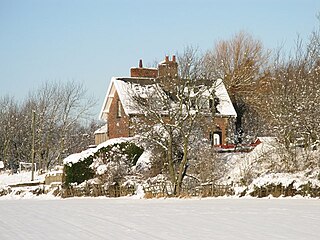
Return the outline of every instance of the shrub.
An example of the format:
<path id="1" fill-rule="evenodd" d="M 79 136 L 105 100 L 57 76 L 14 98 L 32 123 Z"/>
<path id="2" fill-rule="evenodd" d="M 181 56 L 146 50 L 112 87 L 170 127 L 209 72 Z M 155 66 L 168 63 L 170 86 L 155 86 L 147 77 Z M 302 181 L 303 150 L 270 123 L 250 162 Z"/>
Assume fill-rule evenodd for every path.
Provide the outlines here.
<path id="1" fill-rule="evenodd" d="M 82 161 L 77 162 L 70 165 L 65 165 L 65 185 L 69 186 L 71 183 L 75 183 L 79 184 L 94 177 L 94 171 L 90 166 L 93 162 L 93 156 L 89 156 Z"/>
<path id="2" fill-rule="evenodd" d="M 94 156 L 95 158 L 100 157 L 104 160 L 109 161 L 114 161 L 118 159 L 118 158 L 122 158 L 127 164 L 130 167 L 134 166 L 139 158 L 143 152 L 143 149 L 135 145 L 134 143 L 130 142 L 120 142 L 122 143 L 118 143 L 104 147 L 100 148 L 95 154 Z"/>
<path id="3" fill-rule="evenodd" d="M 85 181 L 93 178 L 98 175 L 107 175 L 110 177 L 103 179 L 109 181 L 119 182 L 126 173 L 128 173 L 129 169 L 136 164 L 137 161 L 143 152 L 143 149 L 130 142 L 122 142 L 106 146 L 101 148 L 92 155 L 86 158 L 81 161 L 74 163 L 70 165 L 65 165 L 65 173 L 64 182 L 67 187 L 72 183 L 80 184 Z M 98 167 L 103 165 L 107 166 L 104 169 L 105 173 L 96 173 Z"/>

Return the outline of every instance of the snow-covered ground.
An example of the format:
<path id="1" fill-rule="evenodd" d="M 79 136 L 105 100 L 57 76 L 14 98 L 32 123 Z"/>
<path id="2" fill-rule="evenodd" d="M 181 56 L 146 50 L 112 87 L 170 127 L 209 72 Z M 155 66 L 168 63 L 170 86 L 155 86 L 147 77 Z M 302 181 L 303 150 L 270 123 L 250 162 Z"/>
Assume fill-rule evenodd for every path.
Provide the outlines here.
<path id="1" fill-rule="evenodd" d="M 320 203 L 319 199 L 196 199 L 151 199 L 153 200 L 124 198 L 112 199 L 76 198 L 61 200 L 62 199 L 41 201 L 33 199 L 33 200 L 0 201 L 0 240 L 33 239 L 86 239 L 167 239 L 271 239 L 320 239 Z"/>
<path id="2" fill-rule="evenodd" d="M 22 183 L 31 182 L 31 172 L 29 171 L 23 171 L 23 172 L 16 174 L 10 174 L 7 172 L 0 173 L 0 187 L 3 186 Z M 38 175 L 36 171 L 34 174 L 34 181 L 37 182 L 41 181 L 40 182 L 44 181 L 45 175 L 46 174 L 40 175 Z"/>

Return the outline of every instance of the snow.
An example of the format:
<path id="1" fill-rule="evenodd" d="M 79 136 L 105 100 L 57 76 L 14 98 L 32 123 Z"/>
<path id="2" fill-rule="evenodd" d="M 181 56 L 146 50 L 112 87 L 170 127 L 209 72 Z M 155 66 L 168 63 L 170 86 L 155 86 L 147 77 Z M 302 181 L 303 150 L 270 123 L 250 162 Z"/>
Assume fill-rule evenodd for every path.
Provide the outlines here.
<path id="1" fill-rule="evenodd" d="M 100 144 L 96 147 L 87 149 L 79 153 L 72 154 L 67 157 L 63 160 L 63 163 L 66 165 L 75 163 L 81 161 L 97 152 L 100 148 L 106 147 L 113 144 L 125 142 L 133 140 L 133 138 L 131 137 L 126 137 L 128 138 L 122 137 L 120 138 L 116 138 L 110 139 Z"/>
<path id="2" fill-rule="evenodd" d="M 132 98 L 133 94 L 137 94 L 143 98 L 147 98 L 148 96 L 152 96 L 153 92 L 158 91 L 161 95 L 161 91 L 165 96 L 164 92 L 159 85 L 151 82 L 148 84 L 141 84 L 135 83 L 128 81 L 122 79 L 135 79 L 133 78 L 121 78 L 113 77 L 111 80 L 100 114 L 100 119 L 104 119 L 104 113 L 108 113 L 111 105 L 111 102 L 115 94 L 115 90 L 117 92 L 122 105 L 126 115 L 135 114 L 142 114 L 132 102 Z M 237 115 L 223 82 L 220 78 L 215 83 L 215 91 L 216 97 L 220 100 L 217 106 L 217 110 L 219 111 L 219 116 L 229 116 L 236 117 Z M 204 92 L 204 96 L 208 93 Z M 190 96 L 196 96 L 194 94 Z M 152 79 L 146 78 L 148 80 Z"/>
<path id="3" fill-rule="evenodd" d="M 69 164 L 73 164 L 85 159 L 86 158 L 92 155 L 96 152 L 96 148 L 90 148 L 78 153 L 72 154 L 67 157 L 63 160 L 63 162 L 65 165 Z"/>
<path id="4" fill-rule="evenodd" d="M 160 87 L 155 84 L 150 84 L 144 85 L 135 83 L 127 82 L 124 81 L 119 79 L 114 79 L 113 83 L 114 83 L 116 89 L 119 95 L 119 97 L 126 115 L 135 114 L 141 114 L 141 113 L 133 103 L 132 98 L 137 93 L 140 97 L 145 98 L 152 95 L 152 93 L 156 91 L 157 90 L 155 89 Z"/>
<path id="5" fill-rule="evenodd" d="M 96 171 L 98 175 L 102 175 L 107 172 L 108 168 L 108 166 L 104 164 L 103 164 L 99 166 L 98 166 Z"/>
<path id="6" fill-rule="evenodd" d="M 0 187 L 3 186 L 12 185 L 22 183 L 31 182 L 31 173 L 30 171 L 28 172 L 22 172 L 18 174 L 11 174 L 7 172 L 1 173 L 0 176 Z M 34 172 L 34 182 L 44 182 L 45 176 L 45 174 L 39 175 L 38 176 L 37 172 Z"/>
<path id="7" fill-rule="evenodd" d="M 101 134 L 109 132 L 108 131 L 108 124 L 106 124 L 104 125 L 95 131 L 94 134 Z"/>
<path id="8" fill-rule="evenodd" d="M 136 190 L 135 193 L 131 198 L 138 199 L 143 199 L 145 194 L 144 191 L 144 190 L 142 185 L 138 185 Z"/>
<path id="9" fill-rule="evenodd" d="M 12 240 L 21 239 L 46 240 L 66 239 L 70 240 L 77 239 L 137 239 L 141 240 L 148 239 L 196 239 L 287 239 L 306 239 L 313 240 L 320 239 L 320 201 L 313 199 L 185 199 L 154 199 L 150 200 L 129 198 L 109 199 L 77 198 L 73 199 L 40 201 L 36 199 L 13 201 L 0 201 L 1 220 L 0 231 L 0 239 L 8 239 Z"/>
<path id="10" fill-rule="evenodd" d="M 230 98 L 228 94 L 222 79 L 217 79 L 216 83 L 215 84 L 215 92 L 216 96 L 219 100 L 219 104 L 217 106 L 217 110 L 219 111 L 220 115 L 227 116 L 231 116 L 236 117 L 237 115 Z"/>
<path id="11" fill-rule="evenodd" d="M 257 188 L 266 187 L 271 185 L 276 186 L 289 187 L 291 184 L 294 190 L 300 190 L 308 186 L 315 188 L 320 188 L 320 181 L 319 177 L 320 171 L 319 167 L 309 168 L 298 170 L 293 173 L 284 172 L 274 167 L 280 164 L 281 158 L 279 151 L 280 144 L 276 138 L 272 137 L 259 137 L 260 142 L 251 152 L 245 153 L 232 153 L 227 155 L 226 160 L 228 171 L 222 182 L 226 184 L 232 184 L 236 195 L 240 196 L 246 189 L 246 195 L 248 195 Z M 248 183 L 248 186 L 243 186 L 242 180 L 248 176 L 253 181 Z M 312 155 L 319 155 L 319 151 L 314 151 Z"/>
<path id="12" fill-rule="evenodd" d="M 7 200 L 26 200 L 30 199 L 43 200 L 48 200 L 57 199 L 59 198 L 55 196 L 50 192 L 46 194 L 39 194 L 41 195 L 33 194 L 32 191 L 45 187 L 42 184 L 41 186 L 23 187 L 17 187 L 10 189 L 13 191 L 8 194 L 0 197 L 0 204 L 1 206 L 1 202 Z M 2 239 L 1 237 L 1 233 L 0 235 L 0 239 Z M 1 186 L 0 188 L 1 190 Z"/>
<path id="13" fill-rule="evenodd" d="M 151 152 L 147 150 L 145 150 L 139 158 L 136 164 L 136 170 L 139 172 L 146 170 L 148 170 L 150 168 L 151 164 Z"/>
<path id="14" fill-rule="evenodd" d="M 278 185 L 280 184 L 283 186 L 288 187 L 291 183 L 295 189 L 299 189 L 299 187 L 306 184 L 311 183 L 311 186 L 314 187 L 320 186 L 320 181 L 316 179 L 309 179 L 311 178 L 305 176 L 304 172 L 300 172 L 295 174 L 283 173 L 274 173 L 266 174 L 253 180 L 253 181 L 249 187 L 250 189 L 250 186 L 254 186 L 261 187 L 270 184 Z"/>
<path id="15" fill-rule="evenodd" d="M 258 139 L 262 142 L 256 146 L 251 152 L 245 153 L 247 152 L 241 153 L 231 153 L 227 158 L 227 163 L 230 169 L 227 175 L 229 181 L 238 181 L 242 177 L 244 172 L 248 170 L 260 170 L 264 168 L 258 161 L 265 157 L 269 159 L 277 159 L 276 153 L 277 139 L 273 137 L 259 137 Z"/>

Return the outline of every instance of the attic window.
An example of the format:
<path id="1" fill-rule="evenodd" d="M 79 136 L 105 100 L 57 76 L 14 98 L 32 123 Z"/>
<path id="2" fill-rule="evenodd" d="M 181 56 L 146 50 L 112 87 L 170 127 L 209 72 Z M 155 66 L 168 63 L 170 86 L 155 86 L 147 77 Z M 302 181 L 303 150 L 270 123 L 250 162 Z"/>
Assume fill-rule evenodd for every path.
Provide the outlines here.
<path id="1" fill-rule="evenodd" d="M 117 102 L 117 117 L 120 117 L 118 118 L 122 117 L 121 107 L 121 103 L 119 99 Z"/>
<path id="2" fill-rule="evenodd" d="M 212 111 L 214 111 L 214 113 L 220 113 L 217 108 L 217 106 L 218 106 L 220 102 L 219 98 L 216 98 L 215 96 L 214 101 L 211 99 L 209 99 L 209 109 Z"/>

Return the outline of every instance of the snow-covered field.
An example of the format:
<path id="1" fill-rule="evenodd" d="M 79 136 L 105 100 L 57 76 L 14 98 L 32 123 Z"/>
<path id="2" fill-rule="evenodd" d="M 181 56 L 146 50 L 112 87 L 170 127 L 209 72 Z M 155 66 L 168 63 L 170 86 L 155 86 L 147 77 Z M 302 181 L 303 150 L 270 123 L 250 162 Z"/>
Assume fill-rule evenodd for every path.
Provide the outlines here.
<path id="1" fill-rule="evenodd" d="M 115 199 L 73 198 L 75 199 L 37 200 L 0 200 L 0 240 L 33 239 L 138 239 L 261 239 L 320 239 L 320 199 L 314 199 L 191 199 L 141 199 L 121 198 Z"/>

